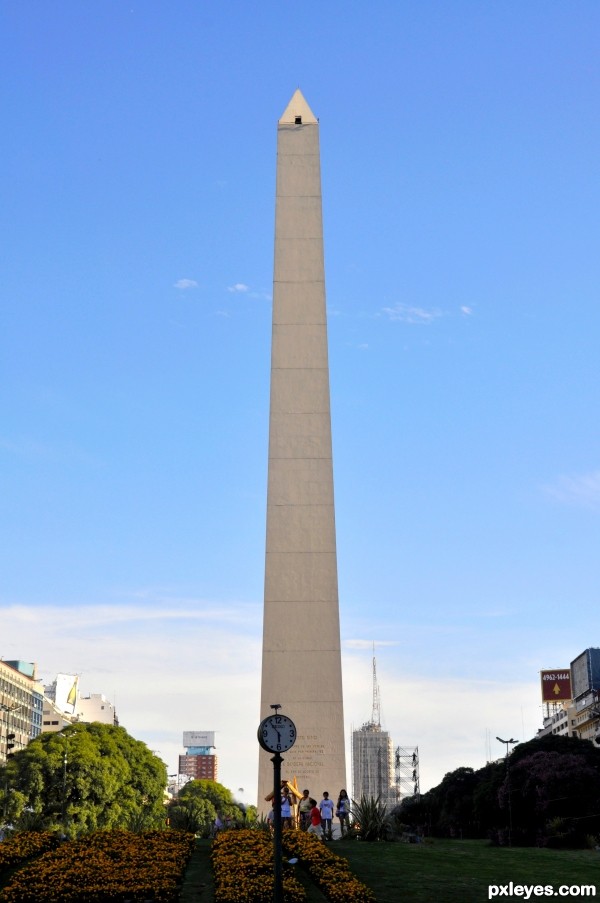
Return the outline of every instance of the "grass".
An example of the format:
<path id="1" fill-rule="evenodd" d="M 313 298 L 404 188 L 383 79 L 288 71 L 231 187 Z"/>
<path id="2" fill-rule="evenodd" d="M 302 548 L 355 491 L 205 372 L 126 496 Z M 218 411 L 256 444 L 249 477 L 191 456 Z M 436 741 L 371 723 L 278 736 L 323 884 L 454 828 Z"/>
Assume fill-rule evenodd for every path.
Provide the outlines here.
<path id="1" fill-rule="evenodd" d="M 429 844 L 420 844 L 341 842 L 335 845 L 335 851 L 348 858 L 353 873 L 373 890 L 379 903 L 479 903 L 488 899 L 488 885 L 507 885 L 511 880 L 515 884 L 554 885 L 554 891 L 561 885 L 594 884 L 600 898 L 600 853 L 593 851 L 576 851 L 529 848 L 493 848 L 485 841 L 441 841 Z"/>
<path id="2" fill-rule="evenodd" d="M 337 842 L 332 845 L 333 851 L 347 858 L 355 875 L 373 890 L 379 903 L 481 903 L 488 900 L 488 885 L 506 885 L 512 880 L 514 884 L 553 885 L 556 891 L 560 885 L 587 884 L 595 885 L 600 898 L 600 853 L 593 851 L 565 851 L 530 848 L 496 848 L 483 841 L 441 841 L 430 844 L 411 845 L 396 843 L 363 843 L 359 841 Z M 187 871 L 181 897 L 181 903 L 216 903 L 210 860 L 210 841 L 199 841 Z M 296 865 L 296 874 L 307 891 L 307 903 L 322 903 L 325 899 L 300 867 Z"/>
<path id="3" fill-rule="evenodd" d="M 192 856 L 185 873 L 180 899 L 180 903 L 195 903 L 199 901 L 203 903 L 215 903 L 213 874 L 210 859 L 210 852 L 211 840 L 197 840 Z"/>

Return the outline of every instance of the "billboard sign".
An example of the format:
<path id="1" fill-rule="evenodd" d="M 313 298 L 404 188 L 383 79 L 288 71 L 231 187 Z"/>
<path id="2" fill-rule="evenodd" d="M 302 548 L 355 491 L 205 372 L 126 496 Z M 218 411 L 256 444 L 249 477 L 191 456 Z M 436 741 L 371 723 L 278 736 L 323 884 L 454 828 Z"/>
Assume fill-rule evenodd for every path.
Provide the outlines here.
<path id="1" fill-rule="evenodd" d="M 540 672 L 541 678 L 542 698 L 543 702 L 558 702 L 572 699 L 571 684 L 571 675 L 569 669 L 556 669 L 554 670 L 544 670 Z"/>
<path id="2" fill-rule="evenodd" d="M 215 731 L 183 731 L 183 745 L 185 748 L 194 747 L 215 747 Z"/>
<path id="3" fill-rule="evenodd" d="M 74 714 L 76 709 L 78 693 L 78 675 L 58 674 L 56 680 L 56 685 L 55 702 L 58 708 L 63 712 L 67 714 Z"/>

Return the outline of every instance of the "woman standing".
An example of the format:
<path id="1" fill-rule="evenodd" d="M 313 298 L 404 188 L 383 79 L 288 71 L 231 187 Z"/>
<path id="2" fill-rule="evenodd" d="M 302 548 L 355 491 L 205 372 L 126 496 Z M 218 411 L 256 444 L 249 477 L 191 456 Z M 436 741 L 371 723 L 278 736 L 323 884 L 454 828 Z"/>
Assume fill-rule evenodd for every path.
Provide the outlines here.
<path id="1" fill-rule="evenodd" d="M 347 793 L 345 789 L 341 789 L 338 797 L 336 811 L 336 816 L 339 818 L 342 838 L 349 831 L 350 803 Z"/>
<path id="2" fill-rule="evenodd" d="M 311 821 L 310 812 L 312 807 L 308 789 L 304 789 L 302 797 L 299 802 L 299 812 L 300 828 L 306 831 Z"/>
<path id="3" fill-rule="evenodd" d="M 292 823 L 291 802 L 289 794 L 289 790 L 286 787 L 282 789 L 281 804 L 281 816 L 282 828 L 291 827 Z"/>

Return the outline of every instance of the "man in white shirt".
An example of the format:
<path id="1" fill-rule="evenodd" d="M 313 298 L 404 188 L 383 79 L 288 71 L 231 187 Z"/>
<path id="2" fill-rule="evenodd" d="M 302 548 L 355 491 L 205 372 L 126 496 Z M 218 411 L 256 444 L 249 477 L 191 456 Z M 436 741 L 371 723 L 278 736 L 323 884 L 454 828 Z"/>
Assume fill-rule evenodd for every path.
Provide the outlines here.
<path id="1" fill-rule="evenodd" d="M 323 791 L 323 798 L 319 805 L 321 815 L 323 836 L 323 840 L 332 840 L 332 822 L 334 809 L 334 805 L 333 801 L 329 799 L 329 795 L 327 791 Z"/>

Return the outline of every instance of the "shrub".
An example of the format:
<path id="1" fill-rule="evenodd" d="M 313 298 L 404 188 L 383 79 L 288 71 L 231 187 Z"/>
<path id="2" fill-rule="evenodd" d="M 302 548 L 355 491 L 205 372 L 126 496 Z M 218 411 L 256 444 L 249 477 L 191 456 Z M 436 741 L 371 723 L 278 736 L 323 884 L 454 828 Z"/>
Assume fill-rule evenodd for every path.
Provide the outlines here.
<path id="1" fill-rule="evenodd" d="M 375 798 L 362 796 L 359 802 L 352 801 L 351 813 L 353 818 L 353 833 L 364 841 L 387 841 L 393 839 L 394 833 L 392 820 L 388 814 L 386 805 L 382 803 L 379 796 Z"/>
<path id="2" fill-rule="evenodd" d="M 335 854 L 317 836 L 300 831 L 286 830 L 283 834 L 283 843 L 286 853 L 298 857 L 312 879 L 331 903 L 375 903 L 375 898 L 371 890 L 352 874 L 347 860 Z"/>
<path id="3" fill-rule="evenodd" d="M 121 830 L 95 832 L 79 840 L 63 843 L 58 850 L 46 853 L 16 873 L 0 894 L 0 903 L 100 903 L 105 901 L 139 903 L 151 899 L 157 903 L 175 903 L 179 895 L 179 885 L 193 848 L 194 836 L 177 832 L 164 832 L 152 831 L 136 834 Z"/>
<path id="4" fill-rule="evenodd" d="M 241 829 L 234 831 L 227 831 L 219 834 L 213 843 L 211 852 L 215 882 L 215 897 L 221 903 L 271 903 L 274 895 L 274 878 L 273 845 L 271 838 L 262 831 L 250 829 Z M 285 903 L 304 903 L 305 891 L 293 875 L 283 875 Z"/>
<path id="5" fill-rule="evenodd" d="M 34 856 L 38 856 L 43 853 L 56 847 L 58 843 L 56 836 L 48 832 L 27 831 L 22 833 L 17 833 L 0 844 L 0 872 L 8 868 L 14 867 L 23 863 Z"/>

